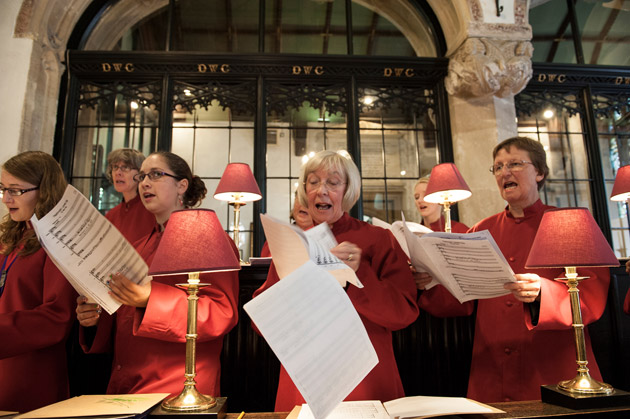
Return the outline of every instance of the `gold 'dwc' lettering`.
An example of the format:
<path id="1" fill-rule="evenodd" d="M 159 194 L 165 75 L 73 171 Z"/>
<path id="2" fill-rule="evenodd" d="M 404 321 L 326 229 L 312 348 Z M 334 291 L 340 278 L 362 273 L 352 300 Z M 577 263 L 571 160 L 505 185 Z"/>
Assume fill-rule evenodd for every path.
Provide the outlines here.
<path id="1" fill-rule="evenodd" d="M 109 72 L 113 71 L 116 72 L 120 72 L 124 70 L 126 72 L 132 72 L 135 70 L 134 65 L 133 63 L 101 63 L 102 71 L 105 72 Z"/>
<path id="2" fill-rule="evenodd" d="M 405 77 L 410 78 L 415 76 L 414 69 L 412 68 L 384 68 L 384 73 L 382 74 L 386 77 L 390 77 L 394 76 L 396 77 L 400 77 L 404 75 Z"/>
<path id="3" fill-rule="evenodd" d="M 197 65 L 199 74 L 200 73 L 204 73 L 208 72 L 215 73 L 219 71 L 223 73 L 229 73 L 230 71 L 230 65 L 228 64 L 205 64 L 201 63 Z"/>
<path id="4" fill-rule="evenodd" d="M 306 75 L 310 75 L 312 72 L 316 75 L 320 75 L 324 74 L 324 70 L 323 66 L 306 66 L 308 65 L 302 66 L 295 65 L 293 66 L 292 67 L 292 74 L 294 75 L 298 75 L 303 73 Z"/>
<path id="5" fill-rule="evenodd" d="M 630 83 L 630 77 L 626 77 L 618 76 L 617 78 L 616 76 L 615 83 L 616 85 L 620 85 L 622 84 L 629 85 Z"/>
<path id="6" fill-rule="evenodd" d="M 546 74 L 547 73 L 542 73 L 538 75 L 538 81 L 541 82 L 545 82 L 547 81 L 552 83 L 556 82 L 561 84 L 565 82 L 566 80 L 566 74 L 556 74 L 552 73 Z"/>

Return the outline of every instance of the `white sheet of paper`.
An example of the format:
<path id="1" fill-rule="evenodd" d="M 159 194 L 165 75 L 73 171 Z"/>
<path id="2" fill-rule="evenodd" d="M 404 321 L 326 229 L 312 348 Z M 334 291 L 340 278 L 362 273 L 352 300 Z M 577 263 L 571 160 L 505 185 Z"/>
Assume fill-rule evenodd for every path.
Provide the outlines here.
<path id="1" fill-rule="evenodd" d="M 361 401 L 341 402 L 325 419 L 389 419 L 390 417 L 380 401 L 373 400 L 371 401 Z M 307 404 L 303 404 L 298 415 L 298 419 L 315 419 L 311 410 Z"/>
<path id="2" fill-rule="evenodd" d="M 284 278 L 308 260 L 311 260 L 321 268 L 332 274 L 343 287 L 348 282 L 360 288 L 364 287 L 353 270 L 330 252 L 331 248 L 337 245 L 335 238 L 327 224 L 323 223 L 305 232 L 296 226 L 279 220 L 267 214 L 261 214 L 260 216 L 274 264 L 280 278 Z"/>
<path id="3" fill-rule="evenodd" d="M 258 328 L 311 408 L 316 419 L 323 419 L 356 387 L 378 362 L 376 353 L 360 318 L 345 291 L 339 286 L 333 276 L 309 260 L 300 267 L 245 305 L 244 308 Z"/>
<path id="4" fill-rule="evenodd" d="M 404 221 L 395 221 L 392 225 L 375 217 L 372 217 L 372 224 L 386 229 L 390 230 L 409 259 L 410 255 L 404 232 Z M 432 232 L 432 230 L 421 224 L 412 222 L 406 221 L 407 228 L 413 233 L 419 236 Z"/>
<path id="5" fill-rule="evenodd" d="M 492 298 L 508 294 L 510 292 L 503 287 L 504 283 L 516 281 L 514 274 L 489 232 L 485 230 L 479 232 L 462 234 L 435 232 L 418 237 L 405 228 L 405 235 L 410 252 L 410 261 L 417 270 L 423 270 L 430 273 L 434 280 L 443 285 L 462 303 L 470 300 Z"/>
<path id="6" fill-rule="evenodd" d="M 16 416 L 15 419 L 49 418 L 57 418 L 88 417 L 111 415 L 137 415 L 147 411 L 170 394 L 166 393 L 149 393 L 147 394 L 95 395 L 84 395 L 75 397 L 59 402 Z"/>
<path id="7" fill-rule="evenodd" d="M 392 419 L 399 418 L 422 418 L 446 415 L 471 414 L 504 413 L 503 411 L 477 402 L 469 399 L 457 397 L 411 396 L 393 400 L 383 403 L 384 407 Z"/>
<path id="8" fill-rule="evenodd" d="M 55 264 L 79 293 L 86 296 L 92 301 L 98 303 L 110 314 L 116 311 L 120 305 L 108 293 L 107 281 L 110 274 L 121 273 L 135 283 L 141 283 L 147 279 L 148 266 L 128 241 L 89 201 L 85 196 L 69 184 L 62 198 L 48 214 L 38 221 L 34 215 L 31 221 L 42 246 Z"/>

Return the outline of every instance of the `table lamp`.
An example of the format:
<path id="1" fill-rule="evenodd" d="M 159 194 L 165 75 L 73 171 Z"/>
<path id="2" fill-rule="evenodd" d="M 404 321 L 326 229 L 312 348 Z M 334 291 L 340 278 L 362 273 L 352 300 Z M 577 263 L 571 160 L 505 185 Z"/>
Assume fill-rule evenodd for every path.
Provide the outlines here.
<path id="1" fill-rule="evenodd" d="M 450 205 L 456 202 L 469 198 L 472 194 L 468 186 L 454 163 L 443 163 L 433 167 L 425 193 L 424 201 L 439 204 L 444 207 L 445 223 L 445 231 L 451 233 Z"/>
<path id="2" fill-rule="evenodd" d="M 227 166 L 221 178 L 214 195 L 215 199 L 227 202 L 234 207 L 234 223 L 233 238 L 240 255 L 239 231 L 240 215 L 240 207 L 249 202 L 260 200 L 262 196 L 252 172 L 248 164 L 244 163 L 230 163 Z"/>
<path id="3" fill-rule="evenodd" d="M 614 184 L 610 199 L 613 201 L 624 202 L 629 202 L 630 198 L 630 165 L 626 165 L 619 168 L 616 175 Z"/>
<path id="4" fill-rule="evenodd" d="M 566 278 L 556 278 L 556 280 L 565 282 L 569 292 L 577 359 L 577 374 L 575 378 L 558 383 L 556 388 L 575 398 L 608 395 L 612 394 L 614 389 L 608 384 L 592 379 L 587 366 L 584 326 L 582 322 L 578 284 L 589 277 L 578 277 L 576 267 L 610 267 L 620 265 L 611 248 L 588 209 L 584 208 L 559 208 L 545 211 L 526 262 L 525 268 L 564 268 Z"/>
<path id="5" fill-rule="evenodd" d="M 178 288 L 187 289 L 188 299 L 184 390 L 178 395 L 167 399 L 162 402 L 163 409 L 174 411 L 192 411 L 209 409 L 217 404 L 215 397 L 202 394 L 196 389 L 195 376 L 198 290 L 211 284 L 200 283 L 199 276 L 201 272 L 214 272 L 240 270 L 240 264 L 232 246 L 214 211 L 206 209 L 188 209 L 172 212 L 149 270 L 149 275 L 156 276 L 188 273 L 187 283 L 176 284 Z"/>

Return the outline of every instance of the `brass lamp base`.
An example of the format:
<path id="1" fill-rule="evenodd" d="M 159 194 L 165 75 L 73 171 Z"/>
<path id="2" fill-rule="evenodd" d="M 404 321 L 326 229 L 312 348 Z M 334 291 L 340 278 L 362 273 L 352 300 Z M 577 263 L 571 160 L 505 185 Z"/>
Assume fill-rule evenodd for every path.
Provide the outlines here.
<path id="1" fill-rule="evenodd" d="M 567 392 L 573 394 L 586 396 L 591 395 L 611 395 L 614 391 L 612 386 L 608 384 L 600 382 L 594 379 L 587 373 L 579 372 L 577 376 L 571 380 L 561 381 L 557 386 L 559 389 Z"/>
<path id="2" fill-rule="evenodd" d="M 165 400 L 162 403 L 162 407 L 167 410 L 174 411 L 189 411 L 206 410 L 216 406 L 217 402 L 213 396 L 205 395 L 201 393 L 193 386 L 186 385 L 179 395 Z"/>
<path id="3" fill-rule="evenodd" d="M 615 388 L 610 394 L 588 394 L 570 393 L 559 388 L 558 385 L 543 385 L 541 388 L 541 400 L 545 403 L 561 406 L 576 410 L 585 409 L 595 409 L 630 405 L 630 393 Z"/>

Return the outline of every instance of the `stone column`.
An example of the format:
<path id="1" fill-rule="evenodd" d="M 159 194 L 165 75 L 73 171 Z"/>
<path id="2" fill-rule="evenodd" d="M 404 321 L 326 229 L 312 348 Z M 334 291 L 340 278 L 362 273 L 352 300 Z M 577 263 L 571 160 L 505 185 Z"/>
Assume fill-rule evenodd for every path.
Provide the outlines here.
<path id="1" fill-rule="evenodd" d="M 494 177 L 488 170 L 492 163 L 492 151 L 497 143 L 517 133 L 514 96 L 524 88 L 532 75 L 531 57 L 533 49 L 529 41 L 508 41 L 489 38 L 468 38 L 452 56 L 449 65 L 449 73 L 445 81 L 448 93 L 455 163 L 466 180 L 473 193 L 472 197 L 458 204 L 461 221 L 470 226 L 482 219 L 498 212 L 506 206 L 498 192 Z"/>

